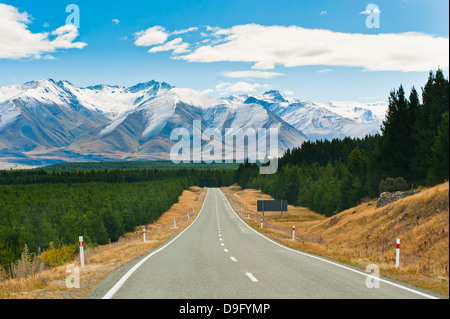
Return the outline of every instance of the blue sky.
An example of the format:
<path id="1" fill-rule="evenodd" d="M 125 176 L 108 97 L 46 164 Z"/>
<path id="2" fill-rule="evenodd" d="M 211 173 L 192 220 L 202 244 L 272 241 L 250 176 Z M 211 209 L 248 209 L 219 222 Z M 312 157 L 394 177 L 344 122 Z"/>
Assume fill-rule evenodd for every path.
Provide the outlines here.
<path id="1" fill-rule="evenodd" d="M 245 93 L 258 94 L 270 88 L 278 89 L 296 98 L 324 102 L 329 100 L 371 102 L 387 99 L 390 90 L 402 84 L 408 91 L 414 84 L 418 89 L 425 83 L 429 68 L 441 65 L 448 77 L 448 52 L 449 10 L 448 0 L 331 1 L 320 0 L 308 1 L 274 0 L 144 1 L 64 1 L 58 0 L 27 1 L 2 1 L 6 6 L 0 7 L 0 18 L 12 20 L 10 29 L 18 27 L 20 32 L 13 41 L 6 34 L 11 30 L 0 28 L 0 48 L 7 48 L 0 55 L 0 87 L 46 78 L 69 81 L 78 86 L 105 84 L 129 86 L 151 80 L 164 81 L 178 87 L 188 87 L 216 96 Z M 76 4 L 80 10 L 80 25 L 78 30 L 64 30 L 69 39 L 51 33 L 66 24 L 68 4 Z M 379 28 L 368 28 L 365 23 L 368 15 L 363 13 L 371 2 L 379 7 Z M 19 34 L 26 40 L 31 33 L 35 39 L 21 44 Z M 12 13 L 15 9 L 17 14 L 2 15 L 2 10 Z"/>

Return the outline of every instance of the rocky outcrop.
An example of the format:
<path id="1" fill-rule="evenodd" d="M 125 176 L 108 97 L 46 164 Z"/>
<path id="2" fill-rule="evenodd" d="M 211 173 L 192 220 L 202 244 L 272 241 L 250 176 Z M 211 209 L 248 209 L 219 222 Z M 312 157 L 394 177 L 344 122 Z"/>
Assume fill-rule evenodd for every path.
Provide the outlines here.
<path id="1" fill-rule="evenodd" d="M 385 206 L 393 202 L 406 197 L 419 193 L 419 190 L 410 190 L 408 191 L 387 192 L 385 192 L 381 193 L 377 202 L 376 208 L 377 206 L 377 208 Z"/>

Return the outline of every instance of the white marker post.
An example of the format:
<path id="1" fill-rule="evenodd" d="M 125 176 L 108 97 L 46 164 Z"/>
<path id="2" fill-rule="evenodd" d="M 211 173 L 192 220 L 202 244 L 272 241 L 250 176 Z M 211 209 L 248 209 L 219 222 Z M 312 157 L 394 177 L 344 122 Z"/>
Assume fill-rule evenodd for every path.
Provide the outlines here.
<path id="1" fill-rule="evenodd" d="M 79 236 L 79 242 L 80 256 L 80 260 L 81 268 L 84 268 L 85 265 L 84 260 L 84 249 L 83 236 Z"/>
<path id="2" fill-rule="evenodd" d="M 261 217 L 261 228 L 263 228 L 263 219 Z"/>
<path id="3" fill-rule="evenodd" d="M 146 240 L 146 229 L 144 226 L 143 231 L 143 241 L 145 244 Z"/>
<path id="4" fill-rule="evenodd" d="M 174 216 L 174 228 L 176 228 L 176 218 Z"/>
<path id="5" fill-rule="evenodd" d="M 396 256 L 395 267 L 397 268 L 399 267 L 400 251 L 400 239 L 396 239 Z"/>
<path id="6" fill-rule="evenodd" d="M 292 240 L 296 241 L 295 240 L 295 224 L 293 227 L 292 236 Z"/>

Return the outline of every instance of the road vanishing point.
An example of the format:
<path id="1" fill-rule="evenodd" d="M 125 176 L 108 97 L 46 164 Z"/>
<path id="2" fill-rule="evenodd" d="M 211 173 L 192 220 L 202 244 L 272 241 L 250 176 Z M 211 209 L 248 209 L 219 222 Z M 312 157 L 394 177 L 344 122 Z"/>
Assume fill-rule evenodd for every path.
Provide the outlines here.
<path id="1" fill-rule="evenodd" d="M 248 226 L 236 213 L 221 190 L 217 188 L 209 188 L 202 207 L 196 218 L 185 230 L 174 236 L 161 246 L 119 268 L 104 279 L 87 294 L 85 298 L 104 299 L 309 299 L 377 299 L 448 298 L 435 293 L 382 277 L 372 278 L 372 273 L 318 256 L 291 249 L 267 237 Z M 369 282 L 374 283 L 378 280 L 378 288 L 365 284 Z"/>

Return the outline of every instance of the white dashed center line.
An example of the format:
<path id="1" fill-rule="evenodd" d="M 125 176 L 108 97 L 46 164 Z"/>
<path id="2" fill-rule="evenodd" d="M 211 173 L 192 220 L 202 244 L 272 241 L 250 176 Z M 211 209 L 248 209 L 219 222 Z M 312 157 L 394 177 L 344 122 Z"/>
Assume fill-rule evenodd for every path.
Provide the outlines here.
<path id="1" fill-rule="evenodd" d="M 216 201 L 216 212 L 218 223 L 218 232 L 219 240 L 222 241 L 221 234 L 219 219 L 217 205 L 217 200 Z M 246 274 L 252 282 L 258 282 L 258 281 L 250 272 L 246 272 Z M 237 259 L 234 257 L 230 257 L 230 258 L 233 262 L 237 262 Z M 228 249 L 224 248 L 224 252 L 228 253 L 229 252 Z M 224 243 L 221 243 L 221 246 L 225 246 Z M 217 199 L 216 194 L 215 195 L 216 199 Z"/>
<path id="2" fill-rule="evenodd" d="M 258 282 L 258 281 L 250 272 L 246 272 L 246 274 L 250 279 L 252 282 Z"/>

